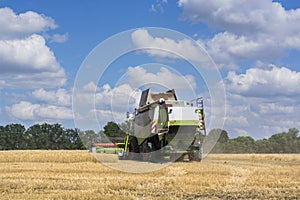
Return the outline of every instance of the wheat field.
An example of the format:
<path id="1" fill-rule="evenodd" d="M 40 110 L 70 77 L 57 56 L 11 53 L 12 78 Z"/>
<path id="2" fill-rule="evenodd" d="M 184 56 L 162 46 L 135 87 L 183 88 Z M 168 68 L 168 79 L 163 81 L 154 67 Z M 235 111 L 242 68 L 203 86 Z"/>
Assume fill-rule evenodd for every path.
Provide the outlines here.
<path id="1" fill-rule="evenodd" d="M 0 199 L 300 199 L 300 154 L 291 155 L 249 154 L 208 155 L 202 162 L 181 162 L 173 163 L 154 172 L 134 174 L 121 172 L 101 164 L 88 151 L 4 151 L 0 152 Z M 137 166 L 143 167 L 147 165 L 161 165 L 158 163 L 147 163 L 135 161 L 118 161 L 115 157 L 107 155 L 104 160 L 118 165 Z"/>

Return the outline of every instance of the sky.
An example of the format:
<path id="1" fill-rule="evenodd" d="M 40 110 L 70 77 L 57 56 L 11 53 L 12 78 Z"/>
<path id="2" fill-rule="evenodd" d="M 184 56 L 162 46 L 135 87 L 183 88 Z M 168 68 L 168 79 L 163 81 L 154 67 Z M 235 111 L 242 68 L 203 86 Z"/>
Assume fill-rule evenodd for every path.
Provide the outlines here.
<path id="1" fill-rule="evenodd" d="M 228 0 L 213 0 L 209 1 L 199 0 L 137 0 L 127 1 L 105 0 L 74 1 L 68 0 L 29 0 L 25 1 L 9 0 L 0 0 L 0 124 L 21 123 L 27 127 L 37 123 L 61 123 L 65 127 L 100 130 L 110 120 L 120 123 L 125 119 L 126 111 L 132 112 L 138 103 L 141 91 L 149 87 L 156 91 L 175 88 L 179 99 L 188 100 L 202 96 L 204 99 L 208 128 L 224 128 L 231 137 L 250 136 L 257 139 L 269 137 L 273 134 L 286 131 L 290 128 L 300 128 L 300 71 L 299 67 L 300 49 L 300 2 L 296 0 L 275 1 L 267 0 L 236 1 Z"/>

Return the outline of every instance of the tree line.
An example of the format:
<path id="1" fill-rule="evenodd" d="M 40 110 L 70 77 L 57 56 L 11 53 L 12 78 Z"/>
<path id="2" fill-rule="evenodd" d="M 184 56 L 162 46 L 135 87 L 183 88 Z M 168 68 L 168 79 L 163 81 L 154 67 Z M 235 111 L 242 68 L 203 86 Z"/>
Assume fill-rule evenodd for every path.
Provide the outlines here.
<path id="1" fill-rule="evenodd" d="M 80 139 L 77 129 L 64 129 L 61 124 L 51 124 L 46 123 L 42 124 L 36 124 L 26 129 L 22 124 L 11 124 L 4 126 L 0 126 L 0 150 L 23 150 L 46 149 L 56 150 L 63 149 L 67 149 L 71 150 L 76 149 L 85 149 L 84 145 Z"/>
<path id="2" fill-rule="evenodd" d="M 262 139 L 256 140 L 249 136 L 241 136 L 231 139 L 228 137 L 228 133 L 224 130 L 218 129 L 211 130 L 208 137 L 214 137 L 218 138 L 217 142 L 212 151 L 212 153 L 300 153 L 300 141 L 299 130 L 295 128 L 289 128 L 288 132 L 284 132 L 272 135 L 271 137 Z"/>
<path id="3" fill-rule="evenodd" d="M 9 124 L 5 126 L 0 126 L 0 150 L 33 150 L 37 149 L 58 150 L 62 149 L 69 150 L 73 150 L 88 149 L 92 147 L 94 143 L 103 142 L 103 138 L 107 141 L 114 141 L 110 138 L 124 138 L 125 134 L 124 130 L 126 131 L 130 127 L 127 121 L 119 125 L 113 122 L 109 122 L 104 126 L 104 130 L 102 130 L 97 133 L 95 131 L 91 130 L 82 131 L 78 129 L 67 128 L 63 128 L 61 124 L 55 123 L 57 124 L 42 123 L 44 124 L 36 124 L 26 129 L 24 125 L 20 124 Z"/>
<path id="4" fill-rule="evenodd" d="M 65 128 L 60 124 L 50 124 L 46 123 L 42 124 L 36 124 L 26 129 L 22 124 L 9 124 L 5 126 L 0 126 L 0 150 L 24 150 L 43 149 L 56 150 L 63 149 L 70 150 L 91 148 L 94 143 L 114 141 L 114 138 L 124 138 L 126 132 L 132 132 L 132 130 L 129 122 L 125 122 L 119 125 L 113 122 L 109 122 L 103 127 L 105 128 L 97 133 L 92 130 L 82 131 L 78 129 Z M 275 134 L 268 138 L 256 140 L 249 136 L 241 136 L 230 139 L 227 132 L 221 129 L 212 129 L 206 137 L 216 138 L 217 142 L 212 151 L 214 153 L 300 153 L 300 141 L 299 130 L 295 128 L 291 128 L 286 132 Z"/>

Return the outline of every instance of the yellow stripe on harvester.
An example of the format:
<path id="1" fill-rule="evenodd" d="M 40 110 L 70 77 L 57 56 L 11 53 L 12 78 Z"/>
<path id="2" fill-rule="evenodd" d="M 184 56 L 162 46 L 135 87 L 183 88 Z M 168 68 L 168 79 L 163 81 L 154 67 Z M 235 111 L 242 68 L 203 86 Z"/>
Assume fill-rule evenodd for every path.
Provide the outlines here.
<path id="1" fill-rule="evenodd" d="M 198 126 L 199 122 L 198 120 L 170 120 L 169 122 L 169 126 Z"/>

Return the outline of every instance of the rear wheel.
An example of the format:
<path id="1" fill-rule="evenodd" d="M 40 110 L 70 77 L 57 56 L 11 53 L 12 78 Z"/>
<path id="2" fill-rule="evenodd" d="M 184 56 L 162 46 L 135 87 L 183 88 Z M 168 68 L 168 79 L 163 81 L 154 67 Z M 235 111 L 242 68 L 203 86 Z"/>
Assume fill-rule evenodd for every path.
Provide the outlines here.
<path id="1" fill-rule="evenodd" d="M 145 161 L 150 161 L 151 157 L 150 153 L 151 151 L 150 147 L 149 147 L 147 142 L 145 142 L 142 147 L 142 160 Z"/>
<path id="2" fill-rule="evenodd" d="M 136 137 L 131 137 L 129 141 L 129 151 L 130 159 L 137 159 L 140 152 L 139 146 L 138 145 L 138 141 Z"/>
<path id="3" fill-rule="evenodd" d="M 158 135 L 157 134 L 155 135 L 150 138 L 149 137 L 151 144 L 152 142 L 152 150 L 155 151 L 161 149 L 161 146 Z"/>

